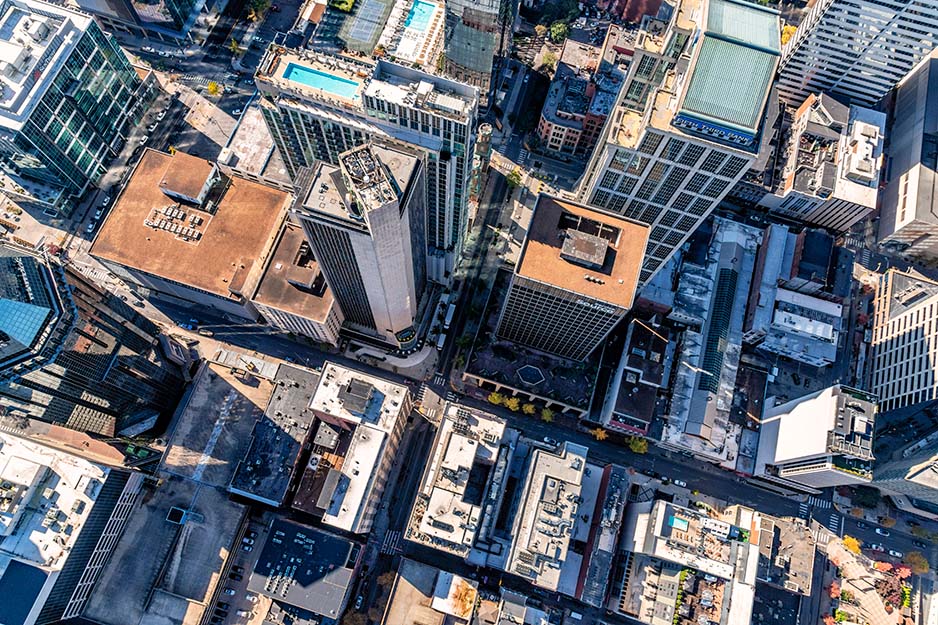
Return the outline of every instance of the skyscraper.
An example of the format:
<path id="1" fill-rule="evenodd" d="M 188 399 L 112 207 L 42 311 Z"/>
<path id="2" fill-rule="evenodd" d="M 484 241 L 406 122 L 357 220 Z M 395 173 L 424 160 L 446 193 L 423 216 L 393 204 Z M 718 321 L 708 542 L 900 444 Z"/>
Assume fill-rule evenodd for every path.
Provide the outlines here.
<path id="1" fill-rule="evenodd" d="M 589 204 L 646 224 L 651 228 L 640 277 L 640 287 L 674 254 L 759 156 L 765 118 L 773 113 L 771 86 L 779 56 L 779 16 L 774 10 L 736 0 L 711 0 L 702 6 L 694 2 L 681 2 L 668 21 L 645 17 L 629 72 L 581 184 L 579 196 Z M 704 32 L 699 38 L 692 35 L 700 28 Z"/>
<path id="2" fill-rule="evenodd" d="M 492 77 L 494 57 L 505 52 L 506 39 L 510 43 L 512 22 L 514 18 L 513 9 L 516 3 L 509 0 L 446 0 L 444 70 L 446 74 L 465 83 L 478 87 L 482 104 L 486 105 Z"/>
<path id="3" fill-rule="evenodd" d="M 0 248 L 0 409 L 11 415 L 20 415 L 76 429 L 107 435 L 142 432 L 152 427 L 158 418 L 171 414 L 182 391 L 182 378 L 173 366 L 160 358 L 154 349 L 158 332 L 156 326 L 114 295 L 105 292 L 69 267 L 19 248 L 4 244 Z"/>
<path id="4" fill-rule="evenodd" d="M 466 227 L 479 92 L 473 87 L 384 61 L 373 63 L 272 47 L 262 61 L 257 76 L 257 87 L 263 95 L 262 111 L 291 177 L 295 180 L 303 167 L 313 167 L 317 159 L 338 166 L 340 154 L 374 139 L 396 142 L 425 152 L 427 222 L 426 226 L 427 266 L 428 277 L 436 282 L 447 283 L 460 252 Z"/>
<path id="5" fill-rule="evenodd" d="M 891 89 L 924 57 L 938 45 L 938 0 L 818 0 L 785 46 L 779 72 L 778 88 L 781 98 L 795 108 L 811 93 L 826 92 L 846 97 L 854 104 L 869 106 L 875 103 Z"/>
<path id="6" fill-rule="evenodd" d="M 403 349 L 411 348 L 417 340 L 416 323 L 426 282 L 424 230 L 425 182 L 421 153 L 376 145 L 365 145 L 341 154 L 339 169 L 323 162 L 302 178 L 303 182 L 293 209 L 304 229 L 325 277 L 343 313 L 347 327 Z"/>
<path id="7" fill-rule="evenodd" d="M 89 16 L 54 5 L 33 0 L 0 1 L 0 44 L 4 51 L 0 81 L 0 170 L 62 186 L 71 194 L 78 195 L 101 177 L 123 141 L 121 133 L 139 101 L 135 96 L 141 85 L 141 80 L 113 38 L 105 34 Z"/>

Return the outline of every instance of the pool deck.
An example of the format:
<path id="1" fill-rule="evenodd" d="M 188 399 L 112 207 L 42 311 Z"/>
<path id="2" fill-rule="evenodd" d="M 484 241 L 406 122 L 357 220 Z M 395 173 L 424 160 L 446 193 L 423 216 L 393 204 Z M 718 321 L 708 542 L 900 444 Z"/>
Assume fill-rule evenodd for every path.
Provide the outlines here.
<path id="1" fill-rule="evenodd" d="M 366 64 L 358 64 L 354 61 L 312 54 L 304 58 L 291 51 L 280 54 L 269 54 L 261 63 L 262 70 L 258 72 L 257 78 L 261 81 L 266 81 L 282 92 L 291 93 L 324 101 L 346 108 L 360 108 L 365 83 L 372 74 L 373 66 Z M 351 95 L 314 87 L 284 77 L 291 64 L 304 68 L 318 71 L 331 76 L 358 83 L 358 86 Z M 273 66 L 273 71 L 268 70 L 269 66 Z M 328 62 L 324 62 L 328 58 Z"/>
<path id="2" fill-rule="evenodd" d="M 393 56 L 399 60 L 424 66 L 435 62 L 441 45 L 444 26 L 444 11 L 442 3 L 432 0 L 414 0 L 406 12 L 395 8 L 378 42 L 393 50 Z M 419 5 L 429 8 L 429 13 L 424 23 L 407 25 L 407 20 Z M 401 0 L 400 4 L 406 5 L 405 0 Z"/>

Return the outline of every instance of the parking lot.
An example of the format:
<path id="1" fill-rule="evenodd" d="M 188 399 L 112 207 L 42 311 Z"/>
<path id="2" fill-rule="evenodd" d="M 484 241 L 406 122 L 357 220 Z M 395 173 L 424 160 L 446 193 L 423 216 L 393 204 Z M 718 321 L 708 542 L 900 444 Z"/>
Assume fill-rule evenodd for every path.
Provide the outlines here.
<path id="1" fill-rule="evenodd" d="M 210 607 L 209 623 L 213 625 L 232 624 L 251 624 L 263 622 L 271 602 L 267 597 L 248 592 L 247 584 L 262 547 L 267 538 L 268 525 L 266 516 L 250 520 L 246 525 L 243 533 L 239 536 L 237 545 L 232 551 L 224 571 L 224 578 L 219 581 L 219 588 L 214 602 Z"/>

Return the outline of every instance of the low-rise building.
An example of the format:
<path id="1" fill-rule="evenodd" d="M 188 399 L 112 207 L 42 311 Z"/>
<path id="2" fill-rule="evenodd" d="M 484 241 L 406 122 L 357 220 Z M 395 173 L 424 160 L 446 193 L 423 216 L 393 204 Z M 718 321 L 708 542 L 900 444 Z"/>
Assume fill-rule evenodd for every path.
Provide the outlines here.
<path id="1" fill-rule="evenodd" d="M 759 549 L 760 514 L 744 508 L 725 519 L 711 517 L 704 513 L 659 500 L 630 504 L 624 528 L 624 548 L 629 554 L 619 597 L 614 611 L 645 622 L 690 625 L 705 622 L 722 625 L 749 624 L 753 606 Z"/>
<path id="2" fill-rule="evenodd" d="M 307 611 L 333 622 L 337 621 L 346 608 L 361 562 L 364 550 L 359 543 L 318 529 L 282 519 L 276 519 L 269 528 L 268 537 L 257 560 L 247 585 L 248 591 L 270 598 L 275 603 Z"/>
<path id="3" fill-rule="evenodd" d="M 285 214 L 290 196 L 285 192 L 244 179 L 222 175 L 213 163 L 178 151 L 171 155 L 146 149 L 95 238 L 90 253 L 124 281 L 136 285 L 147 294 L 216 309 L 221 312 L 252 320 L 257 320 L 258 313 L 249 300 Z"/>
<path id="4" fill-rule="evenodd" d="M 325 525 L 362 535 L 370 530 L 400 444 L 406 422 L 413 406 L 411 395 L 405 386 L 328 362 L 323 368 L 318 386 L 308 407 L 316 417 L 306 444 L 311 450 L 310 459 L 301 479 L 292 506 L 320 518 Z"/>
<path id="5" fill-rule="evenodd" d="M 538 448 L 533 450 L 515 515 L 509 554 L 505 564 L 506 571 L 525 579 L 533 585 L 552 591 L 557 590 L 561 580 L 561 571 L 567 558 L 575 523 L 580 515 L 580 493 L 586 467 L 587 448 L 565 441 L 555 452 Z"/>
<path id="6" fill-rule="evenodd" d="M 601 468 L 594 465 L 589 466 L 591 471 L 595 470 L 598 475 L 598 489 L 595 495 L 595 507 L 590 516 L 589 528 L 583 549 L 582 562 L 578 575 L 574 596 L 581 601 L 596 608 L 600 608 L 606 605 L 612 586 L 612 576 L 619 550 L 620 534 L 630 481 L 628 475 L 628 470 L 623 466 L 611 464 Z"/>
<path id="7" fill-rule="evenodd" d="M 448 404 L 440 424 L 415 502 L 405 537 L 410 541 L 467 558 L 477 539 L 487 541 L 505 493 L 507 471 L 518 436 L 516 431 L 508 429 L 504 420 L 479 410 L 456 404 Z"/>
<path id="8" fill-rule="evenodd" d="M 816 544 L 814 532 L 803 519 L 784 518 L 761 515 L 761 525 L 759 533 L 759 558 L 757 579 L 761 582 L 807 597 L 812 596 L 812 590 Z"/>
<path id="9" fill-rule="evenodd" d="M 257 310 L 271 325 L 284 331 L 307 337 L 321 343 L 337 345 L 344 316 L 329 287 L 301 226 L 287 220 L 283 226 L 254 292 L 250 299 Z"/>
<path id="10" fill-rule="evenodd" d="M 633 221 L 542 194 L 538 199 L 501 314 L 496 333 L 499 338 L 519 343 L 567 358 L 583 360 L 598 346 L 632 306 L 649 229 Z"/>
<path id="11" fill-rule="evenodd" d="M 409 559 L 402 558 L 390 594 L 381 625 L 412 625 L 416 623 L 423 625 L 467 625 L 472 621 L 478 599 L 478 582 Z"/>
<path id="12" fill-rule="evenodd" d="M 282 505 L 295 475 L 300 454 L 314 417 L 309 405 L 319 381 L 319 375 L 309 370 L 281 364 L 272 382 L 273 390 L 263 415 L 256 423 L 251 433 L 251 442 L 233 475 L 228 488 L 229 492 L 275 507 Z"/>
<path id="13" fill-rule="evenodd" d="M 872 480 L 873 434 L 877 408 L 874 397 L 864 392 L 839 385 L 831 387 L 773 407 L 768 402 L 762 416 L 761 431 L 754 475 L 762 479 L 784 485 L 814 489 L 843 485 L 868 483 Z"/>
<path id="14" fill-rule="evenodd" d="M 51 624 L 80 614 L 117 540 L 121 535 L 143 481 L 141 474 L 113 468 L 7 433 L 0 433 L 0 597 L 0 622 L 15 625 Z"/>
<path id="15" fill-rule="evenodd" d="M 241 114 L 227 144 L 221 151 L 217 159 L 217 165 L 220 171 L 226 175 L 239 177 L 263 184 L 288 192 L 293 192 L 294 186 L 278 149 L 264 120 L 261 107 L 256 100 L 251 100 Z"/>
<path id="16" fill-rule="evenodd" d="M 776 177 L 777 185 L 758 202 L 783 217 L 844 233 L 876 208 L 885 133 L 886 114 L 863 107 L 845 105 L 830 94 L 809 95 L 794 114 L 794 119 L 782 151 L 781 170 Z"/>

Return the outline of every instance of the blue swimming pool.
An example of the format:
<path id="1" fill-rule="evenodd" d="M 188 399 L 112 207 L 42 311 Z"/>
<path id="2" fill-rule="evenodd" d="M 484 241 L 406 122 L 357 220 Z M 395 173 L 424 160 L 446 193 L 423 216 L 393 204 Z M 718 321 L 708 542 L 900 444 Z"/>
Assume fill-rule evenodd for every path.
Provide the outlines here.
<path id="1" fill-rule="evenodd" d="M 305 66 L 290 63 L 284 73 L 284 78 L 325 92 L 330 94 L 349 99 L 357 99 L 356 93 L 361 83 L 355 81 L 325 73 Z"/>
<path id="2" fill-rule="evenodd" d="M 434 11 L 436 7 L 435 3 L 424 0 L 416 0 L 411 8 L 405 21 L 405 27 L 414 29 L 423 32 L 427 29 Z"/>

